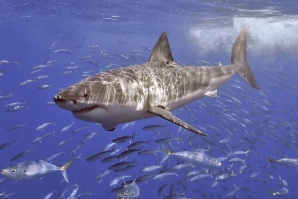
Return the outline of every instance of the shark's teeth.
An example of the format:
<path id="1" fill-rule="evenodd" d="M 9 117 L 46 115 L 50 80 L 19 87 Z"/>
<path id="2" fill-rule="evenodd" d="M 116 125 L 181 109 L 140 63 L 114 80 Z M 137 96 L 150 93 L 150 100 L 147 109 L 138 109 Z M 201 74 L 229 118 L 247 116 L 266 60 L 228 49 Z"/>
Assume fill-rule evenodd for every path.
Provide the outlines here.
<path id="1" fill-rule="evenodd" d="M 78 110 L 74 111 L 71 112 L 74 114 L 79 114 L 88 112 L 94 110 L 96 107 L 97 109 L 97 106 L 94 106 L 90 107 Z"/>

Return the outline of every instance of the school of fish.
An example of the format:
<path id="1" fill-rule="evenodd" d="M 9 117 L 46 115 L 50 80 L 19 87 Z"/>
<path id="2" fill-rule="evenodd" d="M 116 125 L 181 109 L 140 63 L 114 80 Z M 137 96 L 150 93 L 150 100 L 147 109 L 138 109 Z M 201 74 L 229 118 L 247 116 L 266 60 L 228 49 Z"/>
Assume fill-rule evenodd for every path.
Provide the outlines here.
<path id="1" fill-rule="evenodd" d="M 20 96 L 18 90 L 5 89 L 2 83 L 0 87 L 0 104 L 3 108 L 3 118 L 12 114 L 16 117 L 21 113 L 26 113 L 28 118 L 14 121 L 14 125 L 8 122 L 1 123 L 0 129 L 3 134 L 17 135 L 18 133 L 29 134 L 27 140 L 15 138 L 8 140 L 0 139 L 0 153 L 12 154 L 9 158 L 1 160 L 1 173 L 4 177 L 0 179 L 0 198 L 13 198 L 21 195 L 25 196 L 24 190 L 13 189 L 8 190 L 5 184 L 12 183 L 17 187 L 20 181 L 27 180 L 27 184 L 35 185 L 33 189 L 38 189 L 39 181 L 54 184 L 55 188 L 44 192 L 44 199 L 57 198 L 101 198 L 99 193 L 112 192 L 113 198 L 122 199 L 150 198 L 145 193 L 150 192 L 150 197 L 168 199 L 220 198 L 255 198 L 258 193 L 250 187 L 250 183 L 266 187 L 259 197 L 266 198 L 278 196 L 298 197 L 288 189 L 290 178 L 285 179 L 281 174 L 284 169 L 294 171 L 298 166 L 298 156 L 288 155 L 298 151 L 298 121 L 291 116 L 297 116 L 297 102 L 280 106 L 285 102 L 274 98 L 274 92 L 293 97 L 298 90 L 298 85 L 287 85 L 288 75 L 279 68 L 260 68 L 252 67 L 253 72 L 260 86 L 260 90 L 252 89 L 240 79 L 233 78 L 224 84 L 217 91 L 218 98 L 212 94 L 177 109 L 174 115 L 179 115 L 183 120 L 204 132 L 208 132 L 206 137 L 194 134 L 186 129 L 159 118 L 154 118 L 143 121 L 133 121 L 122 124 L 113 132 L 106 132 L 98 123 L 89 123 L 75 119 L 70 115 L 60 110 L 50 98 L 40 100 L 44 105 L 37 108 L 28 96 Z M 147 57 L 154 45 L 133 47 L 122 37 L 114 45 L 125 47 L 127 53 L 109 52 L 96 44 L 67 46 L 55 40 L 48 46 L 50 57 L 33 66 L 27 79 L 17 79 L 18 89 L 40 93 L 47 92 L 54 94 L 61 91 L 61 87 L 102 72 L 128 65 L 138 64 L 148 61 Z M 12 66 L 21 71 L 25 64 L 16 60 L 10 60 L 0 56 L 0 79 L 4 82 L 8 82 Z M 37 110 L 42 112 L 37 124 L 33 125 L 29 114 Z M 218 62 L 192 61 L 198 65 L 211 65 L 222 66 Z M 67 84 L 59 85 L 59 78 L 68 79 Z M 90 184 L 100 187 L 100 191 L 89 189 Z M 27 143 L 23 149 L 19 151 L 18 144 Z M 54 110 L 54 114 L 46 115 L 47 110 Z M 77 175 L 84 175 L 85 179 L 80 181 Z M 248 62 L 255 58 L 248 56 Z M 62 173 L 62 177 L 53 173 Z M 173 42 L 169 33 L 169 41 Z M 83 165 L 80 169 L 75 166 Z M 58 78 L 54 78 L 53 71 Z"/>

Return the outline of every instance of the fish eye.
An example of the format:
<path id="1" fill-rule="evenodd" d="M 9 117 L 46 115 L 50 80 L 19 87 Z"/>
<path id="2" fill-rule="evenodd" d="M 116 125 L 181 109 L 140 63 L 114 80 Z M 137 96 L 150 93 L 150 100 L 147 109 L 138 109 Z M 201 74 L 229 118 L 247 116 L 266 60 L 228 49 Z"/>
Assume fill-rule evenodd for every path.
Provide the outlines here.
<path id="1" fill-rule="evenodd" d="M 127 197 L 129 195 L 126 193 L 124 193 L 124 197 Z"/>
<path id="2" fill-rule="evenodd" d="M 24 168 L 23 172 L 26 173 L 26 170 Z"/>
<path id="3" fill-rule="evenodd" d="M 11 173 L 15 174 L 13 173 L 15 173 L 15 169 L 11 169 Z"/>

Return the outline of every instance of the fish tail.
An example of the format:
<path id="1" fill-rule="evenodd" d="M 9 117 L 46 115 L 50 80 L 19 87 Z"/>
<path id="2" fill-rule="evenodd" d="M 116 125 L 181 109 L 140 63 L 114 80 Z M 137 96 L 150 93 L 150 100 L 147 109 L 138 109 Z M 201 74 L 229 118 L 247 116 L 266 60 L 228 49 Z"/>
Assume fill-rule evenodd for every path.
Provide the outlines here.
<path id="1" fill-rule="evenodd" d="M 170 155 L 172 153 L 163 145 L 162 144 L 162 149 L 166 155 Z"/>
<path id="2" fill-rule="evenodd" d="M 72 160 L 66 163 L 66 164 L 61 167 L 61 171 L 63 176 L 67 183 L 68 181 L 69 183 L 66 171 L 73 162 L 75 160 Z"/>
<path id="3" fill-rule="evenodd" d="M 184 135 L 181 135 L 178 140 L 179 144 L 181 140 L 182 144 L 183 144 L 182 136 Z"/>
<path id="4" fill-rule="evenodd" d="M 247 27 L 244 27 L 237 38 L 235 42 L 232 50 L 231 63 L 232 64 L 239 66 L 239 71 L 238 69 L 237 74 L 254 88 L 257 89 L 259 89 L 259 87 L 257 83 L 249 65 L 246 58 L 246 48 L 247 34 L 248 30 Z"/>
<path id="5" fill-rule="evenodd" d="M 269 162 L 270 163 L 275 162 L 275 160 L 267 156 L 265 156 L 266 158 Z"/>
<path id="6" fill-rule="evenodd" d="M 248 156 L 248 152 L 251 150 L 248 150 L 244 153 L 246 153 L 246 156 Z"/>
<path id="7" fill-rule="evenodd" d="M 271 189 L 270 191 L 271 197 L 274 196 L 274 193 Z"/>
<path id="8" fill-rule="evenodd" d="M 161 162 L 161 166 L 163 162 L 168 158 L 171 153 L 163 144 L 162 146 L 162 150 L 163 150 L 165 154 Z"/>
<path id="9" fill-rule="evenodd" d="M 134 137 L 136 133 L 136 132 L 132 135 L 132 139 L 134 139 Z"/>

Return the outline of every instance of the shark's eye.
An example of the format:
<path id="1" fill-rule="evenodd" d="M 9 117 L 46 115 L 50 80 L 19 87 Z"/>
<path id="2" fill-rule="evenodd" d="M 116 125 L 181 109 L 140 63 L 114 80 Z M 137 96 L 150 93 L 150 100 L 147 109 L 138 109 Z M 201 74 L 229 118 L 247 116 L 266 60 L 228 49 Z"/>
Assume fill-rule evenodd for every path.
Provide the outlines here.
<path id="1" fill-rule="evenodd" d="M 124 193 L 124 197 L 127 197 L 129 195 L 126 193 Z"/>
<path id="2" fill-rule="evenodd" d="M 86 93 L 84 93 L 83 97 L 86 98 L 88 97 L 88 94 Z"/>
<path id="3" fill-rule="evenodd" d="M 24 168 L 23 172 L 26 173 L 26 170 Z"/>
<path id="4" fill-rule="evenodd" d="M 11 169 L 11 173 L 15 174 L 13 173 L 15 173 L 15 169 Z"/>

